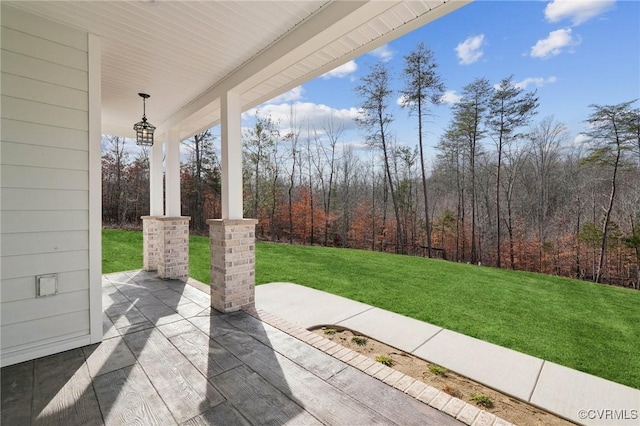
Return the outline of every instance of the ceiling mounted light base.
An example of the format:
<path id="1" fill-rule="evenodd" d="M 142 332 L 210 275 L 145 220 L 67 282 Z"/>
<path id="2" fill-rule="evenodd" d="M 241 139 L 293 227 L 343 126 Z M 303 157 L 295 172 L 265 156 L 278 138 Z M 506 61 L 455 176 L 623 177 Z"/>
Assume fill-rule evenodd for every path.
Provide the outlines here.
<path id="1" fill-rule="evenodd" d="M 155 126 L 148 122 L 146 116 L 146 100 L 151 96 L 145 93 L 137 93 L 143 100 L 143 115 L 142 120 L 134 125 L 133 128 L 136 132 L 136 141 L 137 145 L 144 146 L 152 146 L 154 142 L 153 137 L 155 129 Z"/>

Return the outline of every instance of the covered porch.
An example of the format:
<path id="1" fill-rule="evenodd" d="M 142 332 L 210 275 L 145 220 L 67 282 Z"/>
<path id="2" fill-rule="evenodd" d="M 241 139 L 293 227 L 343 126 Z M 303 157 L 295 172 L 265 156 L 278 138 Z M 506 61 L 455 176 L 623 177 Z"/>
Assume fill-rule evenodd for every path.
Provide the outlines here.
<path id="1" fill-rule="evenodd" d="M 340 424 L 457 425 L 463 423 L 405 393 L 412 383 L 407 380 L 381 380 L 366 373 L 348 358 L 333 356 L 307 343 L 317 341 L 318 336 L 287 324 L 272 315 L 252 311 L 223 314 L 209 308 L 208 287 L 195 281 L 163 280 L 146 271 L 132 271 L 103 276 L 102 283 L 104 342 L 2 368 L 2 424 L 118 425 L 139 424 L 188 425 L 211 424 L 237 425 L 260 424 Z"/>
<path id="2" fill-rule="evenodd" d="M 274 327 L 254 312 L 253 220 L 243 218 L 241 113 L 464 5 L 467 1 L 443 1 L 174 2 L 157 0 L 136 2 L 2 1 L 2 205 L 1 302 L 2 424 L 199 424 L 206 423 L 239 424 L 370 424 L 458 424 L 455 420 Z M 142 115 L 139 93 L 150 94 L 145 115 L 157 127 L 150 155 L 150 211 L 144 222 L 144 270 L 101 277 L 101 134 L 133 137 L 132 126 Z M 221 127 L 222 217 L 211 221 L 212 285 L 195 288 L 188 277 L 188 219 L 180 210 L 180 141 L 219 123 Z"/>
<path id="3" fill-rule="evenodd" d="M 241 113 L 467 4 L 468 0 L 374 1 L 233 2 L 117 1 L 83 2 L 62 0 L 41 2 L 3 1 L 1 11 L 2 35 L 2 222 L 0 232 L 2 239 L 2 327 L 1 364 L 6 366 L 102 341 L 101 268 L 101 135 L 134 136 L 133 126 L 143 114 L 140 93 L 152 96 L 146 100 L 146 117 L 156 128 L 150 153 L 150 211 L 145 220 L 144 268 L 167 280 L 188 281 L 188 217 L 182 216 L 180 201 L 180 142 L 219 123 L 221 130 L 221 218 L 211 219 L 211 306 L 224 313 L 252 307 L 254 300 L 253 228 L 256 220 L 243 218 L 243 205 Z"/>

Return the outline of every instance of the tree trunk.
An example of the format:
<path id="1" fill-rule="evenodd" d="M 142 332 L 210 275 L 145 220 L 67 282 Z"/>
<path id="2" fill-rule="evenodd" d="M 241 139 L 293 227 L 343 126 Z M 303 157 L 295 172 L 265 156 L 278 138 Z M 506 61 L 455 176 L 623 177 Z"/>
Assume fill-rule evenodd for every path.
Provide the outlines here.
<path id="1" fill-rule="evenodd" d="M 499 269 L 501 266 L 501 217 L 500 190 L 501 170 L 502 148 L 502 132 L 499 137 L 498 154 L 497 166 L 496 185 L 496 217 L 497 233 L 496 237 L 497 241 L 496 248 L 496 265 Z"/>
<path id="2" fill-rule="evenodd" d="M 581 279 L 581 260 L 580 241 L 580 237 L 581 215 L 582 210 L 580 207 L 580 197 L 578 194 L 577 198 L 578 206 L 578 211 L 576 220 L 575 243 L 576 251 L 575 255 L 576 265 L 576 278 Z"/>
<path id="3" fill-rule="evenodd" d="M 293 213 L 293 191 L 295 184 L 295 169 L 296 163 L 295 144 L 292 140 L 292 167 L 289 186 L 288 191 L 288 208 L 289 230 L 289 241 L 292 245 L 293 241 L 294 232 Z"/>
<path id="4" fill-rule="evenodd" d="M 258 147 L 256 157 L 254 175 L 254 190 L 253 217 L 257 219 L 258 218 L 259 200 L 259 167 L 261 159 L 261 149 L 262 148 Z"/>
<path id="5" fill-rule="evenodd" d="M 312 178 L 311 171 L 311 167 L 309 163 L 309 186 L 310 218 L 310 245 L 314 245 L 315 218 L 314 195 Z"/>
<path id="6" fill-rule="evenodd" d="M 510 260 L 511 270 L 516 270 L 515 265 L 514 242 L 513 230 L 512 213 L 512 202 L 510 197 L 507 202 L 508 218 L 507 225 L 509 237 L 509 248 Z"/>
<path id="7" fill-rule="evenodd" d="M 396 222 L 396 231 L 397 247 L 396 252 L 404 254 L 405 252 L 405 246 L 399 209 L 397 198 L 397 194 L 395 193 L 388 154 L 382 122 L 382 115 L 380 115 L 381 131 L 381 141 L 382 143 L 384 160 L 387 177 L 389 184 L 389 188 L 392 200 Z"/>
<path id="8" fill-rule="evenodd" d="M 602 231 L 602 238 L 600 250 L 600 254 L 596 273 L 595 282 L 599 283 L 602 275 L 607 243 L 609 225 L 614 203 L 616 192 L 616 181 L 621 155 L 621 147 L 618 141 L 616 155 L 613 167 L 613 171 L 611 181 L 611 187 L 608 205 L 606 211 Z"/>
<path id="9" fill-rule="evenodd" d="M 420 162 L 421 168 L 422 188 L 424 200 L 424 209 L 426 229 L 426 235 L 427 255 L 428 259 L 432 257 L 431 227 L 428 206 L 428 200 L 427 183 L 424 159 L 422 128 L 422 105 L 421 96 L 418 96 L 417 100 L 418 116 L 418 136 L 419 142 Z"/>

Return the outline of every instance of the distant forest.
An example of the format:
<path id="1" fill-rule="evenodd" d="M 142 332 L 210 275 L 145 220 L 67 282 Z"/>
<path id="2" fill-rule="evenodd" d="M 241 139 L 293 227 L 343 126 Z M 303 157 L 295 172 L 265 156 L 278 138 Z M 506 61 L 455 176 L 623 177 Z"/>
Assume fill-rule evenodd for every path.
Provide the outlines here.
<path id="1" fill-rule="evenodd" d="M 257 115 L 255 127 L 244 133 L 244 217 L 258 218 L 257 238 L 263 240 L 375 250 L 551 274 L 640 289 L 640 109 L 634 99 L 613 105 L 591 105 L 581 145 L 571 143 L 566 126 L 551 116 L 539 118 L 536 113 L 539 106 L 537 94 L 520 89 L 509 76 L 494 87 L 481 77 L 464 87 L 461 101 L 452 106 L 452 119 L 437 145 L 437 158 L 427 165 L 422 138 L 427 116 L 445 91 L 431 52 L 420 44 L 404 61 L 402 100 L 417 122 L 416 149 L 394 143 L 390 105 L 399 95 L 390 90 L 390 75 L 383 62 L 376 64 L 355 89 L 361 102 L 358 123 L 370 149 L 364 156 L 342 142 L 344 123 L 337 118 L 326 120 L 320 128 L 309 128 L 292 107 L 288 123 L 276 123 L 270 117 Z M 125 138 L 103 136 L 103 220 L 106 226 L 141 226 L 140 217 L 149 213 L 149 161 L 147 149 L 132 155 Z M 182 214 L 190 216 L 193 233 L 207 233 L 206 218 L 219 218 L 221 167 L 213 134 L 208 130 L 182 142 L 188 153 L 181 168 Z M 283 135 L 280 124 L 291 130 Z"/>

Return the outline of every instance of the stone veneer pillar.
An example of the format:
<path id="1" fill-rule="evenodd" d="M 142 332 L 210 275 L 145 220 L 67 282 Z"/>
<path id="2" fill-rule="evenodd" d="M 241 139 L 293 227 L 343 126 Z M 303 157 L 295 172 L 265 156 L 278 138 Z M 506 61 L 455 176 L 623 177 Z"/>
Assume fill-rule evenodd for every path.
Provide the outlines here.
<path id="1" fill-rule="evenodd" d="M 230 312 L 254 307 L 255 297 L 255 226 L 258 221 L 254 219 L 229 220 L 225 219 L 214 219 L 206 221 L 210 228 L 211 266 L 211 306 L 221 312 Z"/>
<path id="2" fill-rule="evenodd" d="M 144 216 L 143 221 L 143 247 L 144 269 L 148 271 L 156 270 L 159 278 L 166 279 L 188 280 L 189 234 L 189 223 L 190 217 L 183 216 L 179 217 L 158 217 Z"/>

